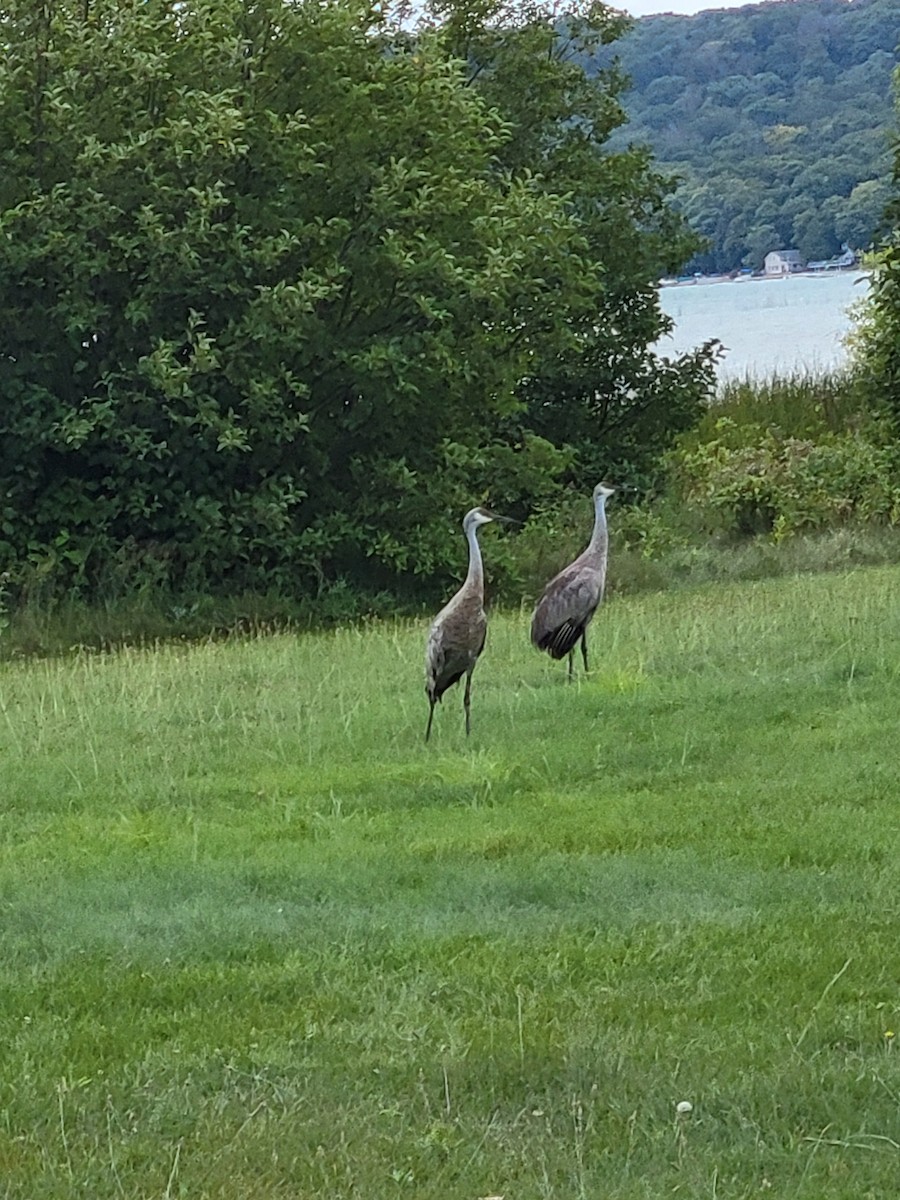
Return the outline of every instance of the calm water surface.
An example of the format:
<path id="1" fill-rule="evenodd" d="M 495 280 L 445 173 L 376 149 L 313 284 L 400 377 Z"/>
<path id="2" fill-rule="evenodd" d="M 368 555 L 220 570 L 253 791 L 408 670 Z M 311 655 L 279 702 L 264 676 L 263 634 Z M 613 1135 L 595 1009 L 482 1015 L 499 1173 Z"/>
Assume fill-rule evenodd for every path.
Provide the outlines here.
<path id="1" fill-rule="evenodd" d="M 674 334 L 658 343 L 657 349 L 664 354 L 688 351 L 711 338 L 718 338 L 727 349 L 717 372 L 720 380 L 830 369 L 844 364 L 848 354 L 843 340 L 854 324 L 848 310 L 867 293 L 867 277 L 855 271 L 819 275 L 664 286 L 660 291 L 662 309 L 675 321 Z"/>

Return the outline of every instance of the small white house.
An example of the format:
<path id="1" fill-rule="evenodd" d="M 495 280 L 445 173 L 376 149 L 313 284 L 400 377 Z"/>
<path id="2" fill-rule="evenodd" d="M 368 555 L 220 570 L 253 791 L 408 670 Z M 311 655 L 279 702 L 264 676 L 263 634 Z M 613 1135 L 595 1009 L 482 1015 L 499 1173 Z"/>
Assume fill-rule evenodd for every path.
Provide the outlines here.
<path id="1" fill-rule="evenodd" d="M 803 262 L 799 252 L 795 249 L 771 251 L 764 258 L 764 272 L 766 276 L 788 275 L 803 269 Z"/>

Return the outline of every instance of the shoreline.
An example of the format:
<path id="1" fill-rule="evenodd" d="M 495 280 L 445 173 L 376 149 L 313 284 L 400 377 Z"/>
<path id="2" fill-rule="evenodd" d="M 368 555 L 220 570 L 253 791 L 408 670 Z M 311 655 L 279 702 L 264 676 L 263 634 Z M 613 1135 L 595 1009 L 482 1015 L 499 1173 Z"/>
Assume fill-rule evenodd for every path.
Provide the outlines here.
<path id="1" fill-rule="evenodd" d="M 848 274 L 868 275 L 868 270 L 858 264 L 854 266 L 811 271 L 807 270 L 796 271 L 788 274 L 768 275 L 727 274 L 717 275 L 700 275 L 685 279 L 661 279 L 658 283 L 658 288 L 679 288 L 710 284 L 737 283 L 783 282 L 792 278 L 826 278 Z"/>

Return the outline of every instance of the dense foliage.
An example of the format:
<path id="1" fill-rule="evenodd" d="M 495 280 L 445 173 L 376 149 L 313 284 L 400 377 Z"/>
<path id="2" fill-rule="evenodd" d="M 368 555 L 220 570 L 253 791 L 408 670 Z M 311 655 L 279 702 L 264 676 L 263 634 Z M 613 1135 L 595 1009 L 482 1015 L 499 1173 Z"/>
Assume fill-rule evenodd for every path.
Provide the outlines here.
<path id="1" fill-rule="evenodd" d="M 893 190 L 887 213 L 888 231 L 873 267 L 869 299 L 861 326 L 858 350 L 858 367 L 872 404 L 886 408 L 896 426 L 900 423 L 900 67 L 894 74 L 896 122 L 893 143 Z"/>
<path id="2" fill-rule="evenodd" d="M 461 547 L 449 534 L 466 508 L 483 497 L 521 506 L 552 489 L 575 461 L 568 434 L 528 414 L 556 403 L 544 370 L 589 360 L 589 385 L 613 395 L 623 429 L 645 420 L 657 446 L 695 414 L 710 377 L 708 355 L 660 365 L 646 350 L 665 326 L 651 282 L 693 248 L 663 204 L 668 189 L 643 151 L 610 153 L 604 143 L 622 118 L 615 72 L 588 87 L 576 58 L 589 44 L 620 33 L 621 19 L 606 11 L 581 21 L 570 46 L 555 46 L 553 11 L 519 15 L 447 6 L 415 37 L 391 24 L 377 4 L 223 0 L 115 2 L 111 0 L 11 0 L 0 12 L 6 54 L 0 69 L 0 301 L 5 337 L 0 389 L 6 435 L 0 448 L 0 564 L 18 581 L 46 579 L 52 588 L 75 583 L 87 593 L 157 581 L 184 591 L 275 588 L 310 595 L 342 579 L 361 589 L 410 587 L 417 575 L 439 585 L 457 566 Z M 521 394 L 524 380 L 543 386 L 539 400 Z M 600 465 L 583 453 L 579 467 L 595 475 Z M 616 465 L 616 444 L 607 443 L 602 463 Z"/>
<path id="3" fill-rule="evenodd" d="M 634 86 L 624 100 L 631 120 L 621 138 L 651 145 L 658 162 L 683 178 L 675 199 L 694 227 L 709 239 L 709 249 L 691 262 L 690 270 L 723 271 L 759 266 L 770 249 L 796 247 L 806 260 L 827 259 L 846 245 L 865 250 L 879 234 L 890 181 L 887 129 L 891 121 L 890 80 L 900 31 L 895 0 L 796 0 L 700 13 L 691 17 L 664 15 L 639 20 L 615 49 Z M 610 53 L 595 56 L 598 63 L 607 63 Z"/>
<path id="4" fill-rule="evenodd" d="M 878 522 L 896 525 L 900 520 L 900 452 L 895 441 L 877 426 L 864 432 L 822 434 L 818 439 L 791 437 L 774 425 L 739 425 L 725 416 L 718 421 L 714 437 L 673 456 L 673 474 L 684 501 L 710 531 L 741 535 L 765 533 L 779 541 L 804 529 L 829 528 L 848 522 Z"/>
<path id="5" fill-rule="evenodd" d="M 659 473 L 659 456 L 677 433 L 698 419 L 699 381 L 711 387 L 712 346 L 668 363 L 647 351 L 665 329 L 656 287 L 659 271 L 677 271 L 698 247 L 698 241 L 667 203 L 673 182 L 656 170 L 647 149 L 609 151 L 608 142 L 625 120 L 619 99 L 627 82 L 615 66 L 593 77 L 584 71 L 586 56 L 619 39 L 628 26 L 620 16 L 591 14 L 590 19 L 567 10 L 566 21 L 549 20 L 547 12 L 532 8 L 511 27 L 502 4 L 454 4 L 442 32 L 449 51 L 467 62 L 469 80 L 515 131 L 499 150 L 500 161 L 513 172 L 532 171 L 566 198 L 568 210 L 575 213 L 586 250 L 584 259 L 601 273 L 587 304 L 569 309 L 570 327 L 577 339 L 532 363 L 517 393 L 526 404 L 508 425 L 516 441 L 537 435 L 552 444 L 577 447 L 576 469 L 567 473 L 583 490 L 583 480 L 609 474 L 626 476 L 633 486 L 649 485 Z"/>

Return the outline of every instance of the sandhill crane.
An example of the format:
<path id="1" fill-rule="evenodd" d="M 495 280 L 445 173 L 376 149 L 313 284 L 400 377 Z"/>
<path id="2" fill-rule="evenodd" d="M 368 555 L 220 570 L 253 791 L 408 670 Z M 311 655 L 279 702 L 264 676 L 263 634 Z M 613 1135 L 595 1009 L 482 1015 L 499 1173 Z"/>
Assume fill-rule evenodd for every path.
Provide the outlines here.
<path id="1" fill-rule="evenodd" d="M 469 548 L 468 572 L 463 585 L 435 618 L 429 630 L 426 648 L 426 690 L 430 707 L 425 739 L 429 741 L 435 705 L 442 699 L 443 693 L 465 675 L 464 699 L 466 734 L 470 734 L 470 701 L 472 673 L 485 644 L 487 621 L 483 606 L 484 582 L 482 558 L 476 531 L 482 525 L 501 518 L 480 507 L 475 507 L 465 515 L 462 526 Z"/>
<path id="2" fill-rule="evenodd" d="M 549 653 L 553 658 L 558 660 L 568 655 L 568 679 L 572 679 L 575 648 L 580 639 L 585 673 L 588 669 L 586 629 L 603 597 L 608 553 L 608 534 L 605 508 L 607 499 L 615 490 L 600 482 L 594 490 L 593 499 L 595 517 L 593 531 L 589 544 L 582 554 L 555 576 L 547 585 L 534 611 L 531 627 L 531 639 L 534 646 Z"/>

